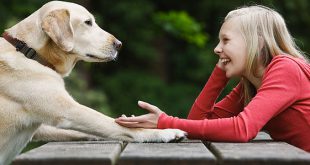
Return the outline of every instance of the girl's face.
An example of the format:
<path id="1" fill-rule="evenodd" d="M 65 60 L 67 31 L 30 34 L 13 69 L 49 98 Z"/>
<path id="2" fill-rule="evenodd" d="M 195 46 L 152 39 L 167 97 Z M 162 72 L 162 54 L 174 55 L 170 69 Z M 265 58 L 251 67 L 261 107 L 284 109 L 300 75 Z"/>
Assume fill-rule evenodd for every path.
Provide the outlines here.
<path id="1" fill-rule="evenodd" d="M 214 51 L 218 56 L 219 54 L 220 61 L 223 65 L 223 67 L 226 73 L 226 77 L 229 78 L 236 76 L 240 77 L 245 75 L 245 69 L 247 57 L 246 44 L 240 30 L 239 25 L 238 27 L 239 22 L 237 19 L 231 18 L 223 23 L 219 33 L 219 42 L 217 46 L 215 47 Z"/>

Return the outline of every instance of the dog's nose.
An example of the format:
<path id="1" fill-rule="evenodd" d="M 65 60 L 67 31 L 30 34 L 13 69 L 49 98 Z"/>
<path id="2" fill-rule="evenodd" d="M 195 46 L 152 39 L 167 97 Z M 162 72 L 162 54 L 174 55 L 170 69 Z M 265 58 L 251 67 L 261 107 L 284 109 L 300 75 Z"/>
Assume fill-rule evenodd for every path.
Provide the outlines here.
<path id="1" fill-rule="evenodd" d="M 113 45 L 116 50 L 120 50 L 122 46 L 122 42 L 116 39 L 115 40 L 113 44 Z"/>

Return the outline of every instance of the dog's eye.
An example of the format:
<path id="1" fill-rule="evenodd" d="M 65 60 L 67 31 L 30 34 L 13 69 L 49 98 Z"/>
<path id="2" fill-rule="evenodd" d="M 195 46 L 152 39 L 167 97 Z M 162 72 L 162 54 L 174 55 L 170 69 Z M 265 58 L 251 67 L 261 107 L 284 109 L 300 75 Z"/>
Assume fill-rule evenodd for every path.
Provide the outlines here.
<path id="1" fill-rule="evenodd" d="M 86 20 L 84 23 L 89 26 L 92 26 L 92 21 L 90 20 Z"/>

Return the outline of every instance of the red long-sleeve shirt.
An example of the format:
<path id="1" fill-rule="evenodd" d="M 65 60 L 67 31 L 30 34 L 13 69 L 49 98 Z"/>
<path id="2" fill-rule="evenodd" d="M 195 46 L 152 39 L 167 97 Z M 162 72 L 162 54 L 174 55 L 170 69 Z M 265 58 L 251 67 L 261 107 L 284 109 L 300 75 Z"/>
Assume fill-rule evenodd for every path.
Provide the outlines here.
<path id="1" fill-rule="evenodd" d="M 205 86 L 195 101 L 188 116 L 188 119 L 180 119 L 176 117 L 169 116 L 164 113 L 160 116 L 158 123 L 158 128 L 162 129 L 167 128 L 175 128 L 183 130 L 187 132 L 190 138 L 202 139 L 213 141 L 246 142 L 254 138 L 263 127 L 270 135 L 275 140 L 284 141 L 310 152 L 310 65 L 304 61 L 283 55 L 277 55 L 266 68 L 262 79 L 262 83 L 255 96 L 247 106 L 243 107 L 243 101 L 240 96 L 242 91 L 240 84 L 235 87 L 230 94 L 220 101 L 216 103 L 215 102 L 222 89 L 225 87 L 228 80 L 225 76 L 225 72 L 216 67 Z"/>

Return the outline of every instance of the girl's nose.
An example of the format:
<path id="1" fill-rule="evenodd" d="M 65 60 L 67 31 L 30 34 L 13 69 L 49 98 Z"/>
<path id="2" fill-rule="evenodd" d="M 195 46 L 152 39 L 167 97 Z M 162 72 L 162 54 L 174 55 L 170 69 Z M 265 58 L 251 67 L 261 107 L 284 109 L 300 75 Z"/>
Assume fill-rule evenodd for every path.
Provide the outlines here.
<path id="1" fill-rule="evenodd" d="M 214 49 L 214 53 L 218 54 L 218 55 L 222 52 L 222 48 L 220 47 L 220 43 L 218 43 L 216 47 Z"/>

